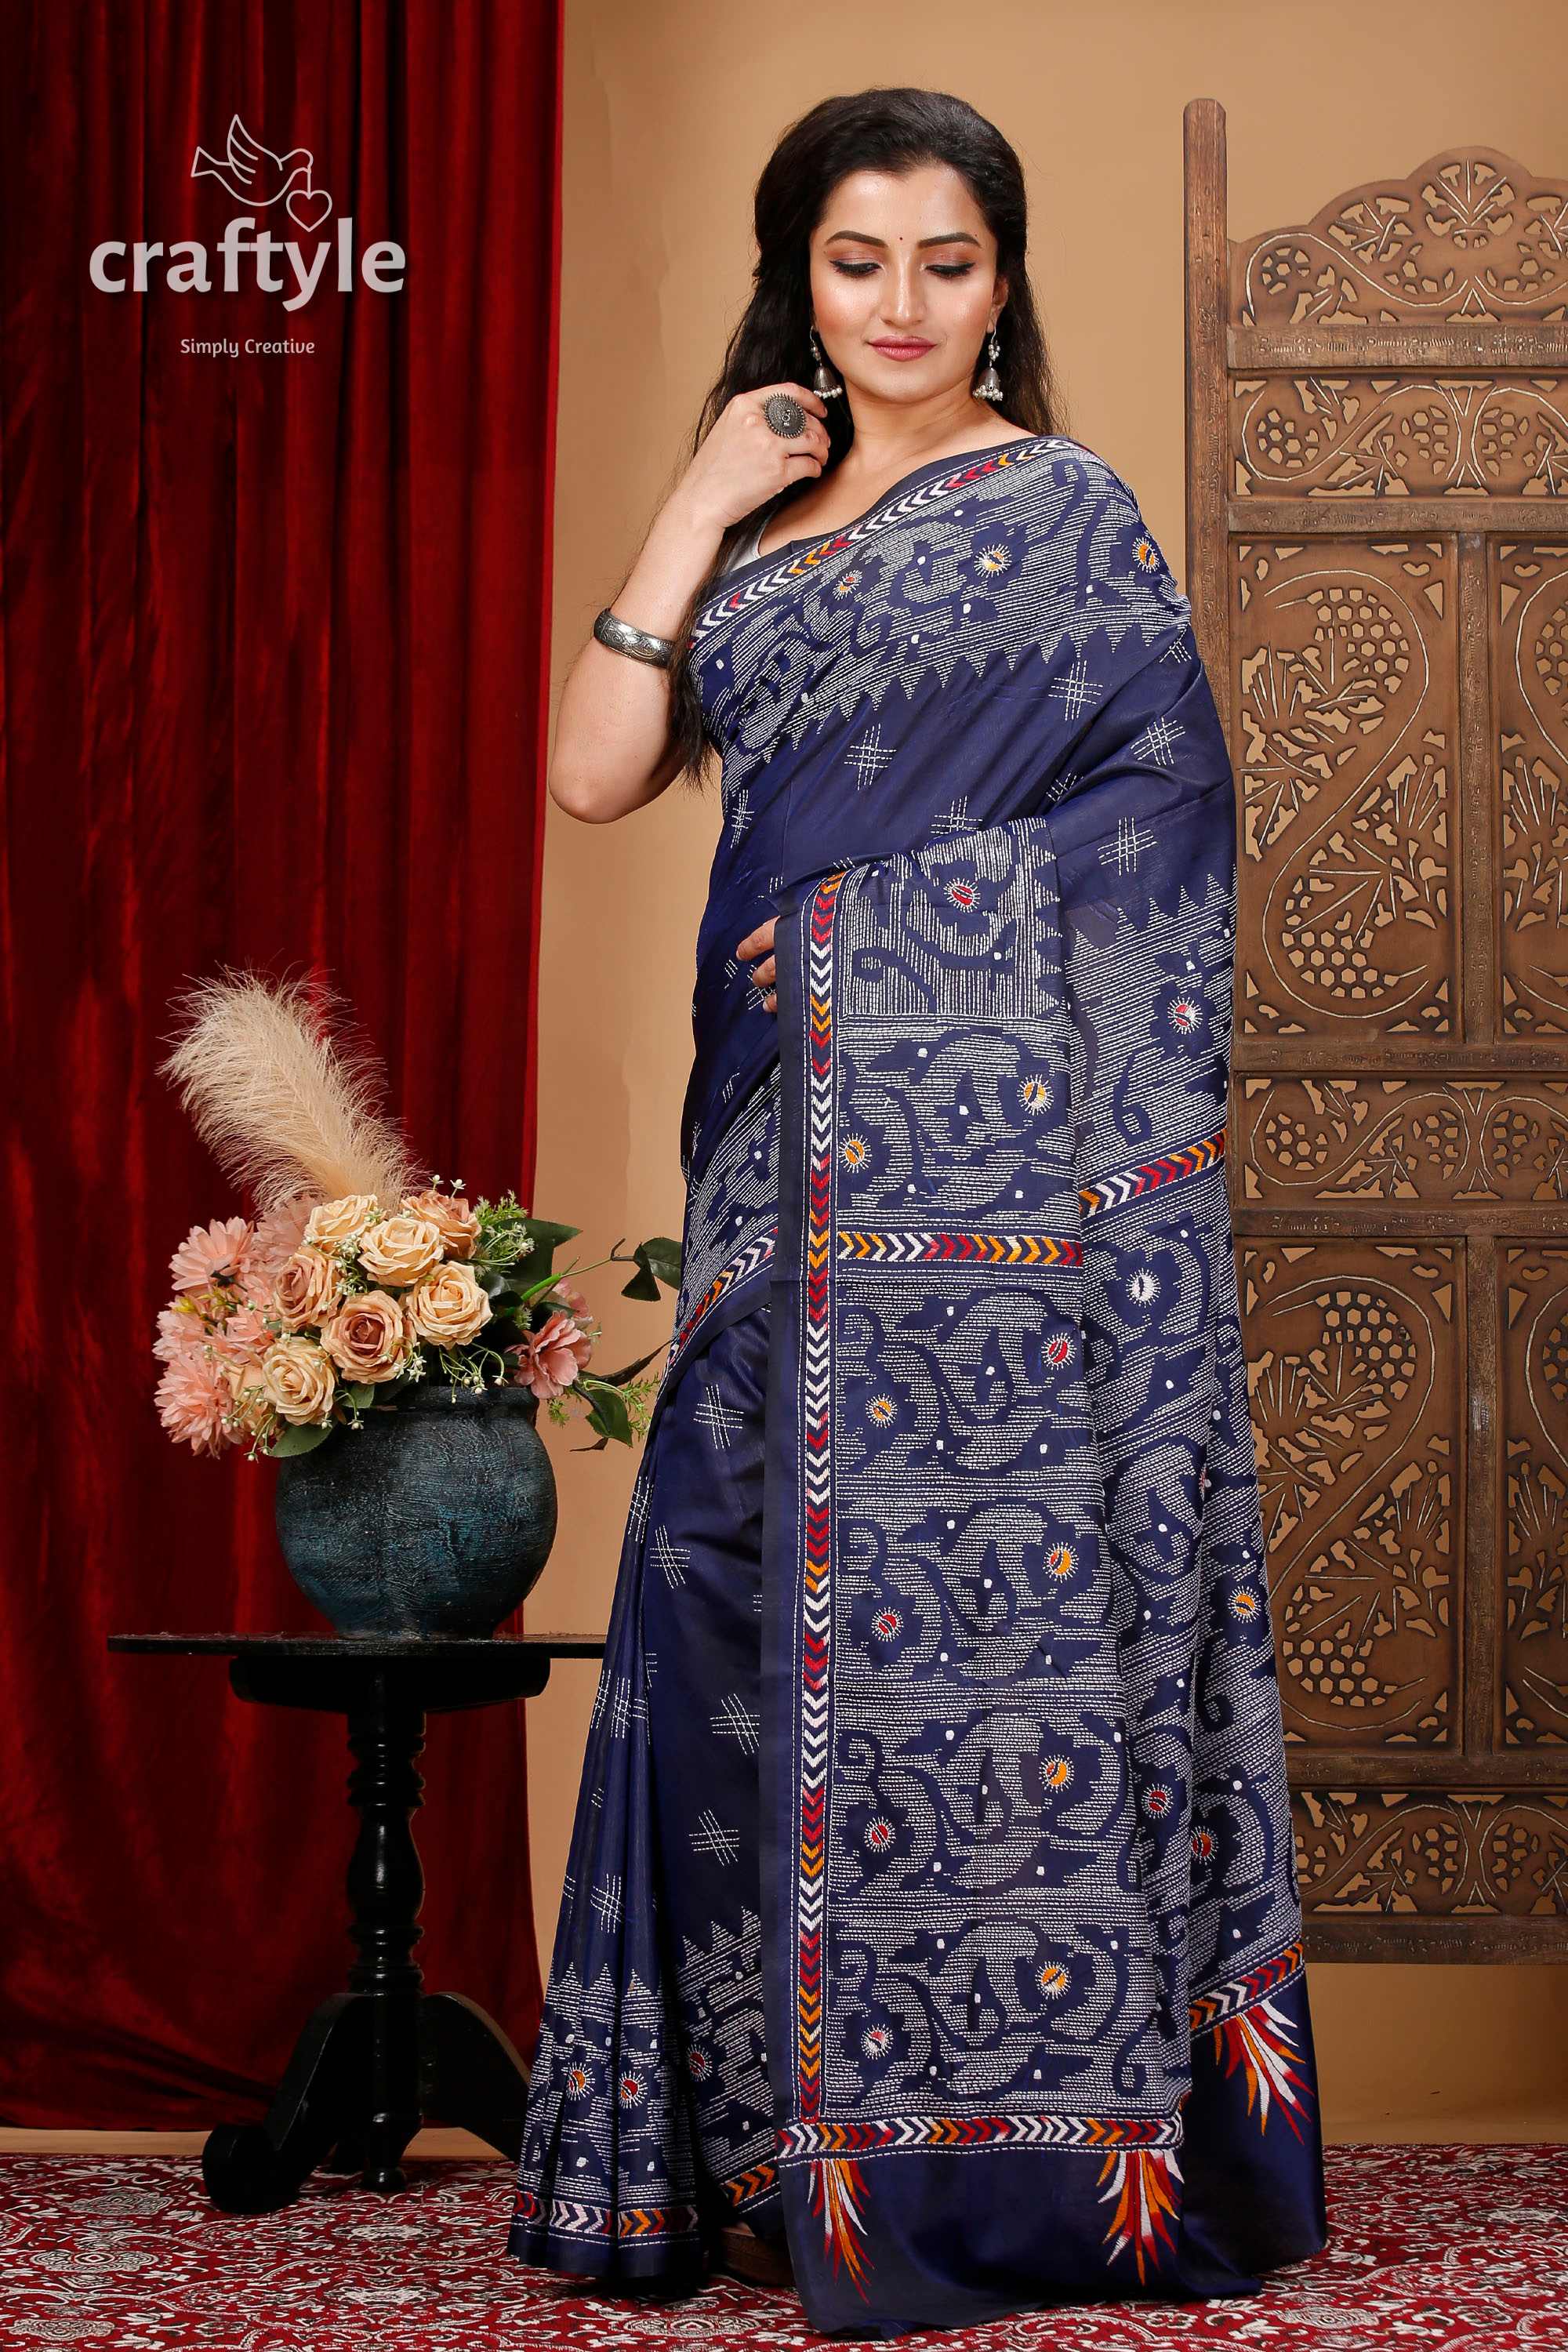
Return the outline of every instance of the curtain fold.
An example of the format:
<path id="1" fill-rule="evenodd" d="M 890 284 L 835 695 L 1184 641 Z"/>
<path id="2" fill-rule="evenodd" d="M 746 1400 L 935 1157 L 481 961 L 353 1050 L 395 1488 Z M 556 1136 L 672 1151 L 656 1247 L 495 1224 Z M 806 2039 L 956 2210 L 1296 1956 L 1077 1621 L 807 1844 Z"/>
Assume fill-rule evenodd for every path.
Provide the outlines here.
<path id="1" fill-rule="evenodd" d="M 157 1427 L 150 1342 L 173 1249 L 192 1222 L 238 1209 L 157 1071 L 179 987 L 227 963 L 321 971 L 346 993 L 387 1065 L 390 1098 L 434 1168 L 478 1191 L 531 1190 L 557 347 L 562 26 L 559 3 L 278 0 L 241 12 L 214 0 L 68 0 L 7 13 L 0 104 L 0 973 L 10 1043 L 5 1164 L 10 1559 L 0 1596 L 0 2120 L 19 2125 L 188 2125 L 258 2114 L 310 2004 L 342 1983 L 348 1958 L 342 1875 L 353 1835 L 342 1721 L 240 1705 L 217 1663 L 109 1656 L 113 1630 L 312 1631 L 321 1622 L 287 1578 L 272 1531 L 269 1466 L 195 1459 Z M 475 1996 L 528 2048 L 539 2019 L 521 1708 L 433 1720 L 418 1835 L 430 1879 L 420 1957 L 429 1980 Z M 226 291 L 220 239 L 239 216 L 330 260 L 308 302 L 260 290 L 249 255 Z M 89 274 L 97 246 L 202 245 L 213 289 L 178 292 L 154 256 L 146 293 L 100 291 Z M 227 167 L 233 121 L 276 162 L 310 151 L 294 218 L 253 183 L 192 174 L 198 149 Z M 349 218 L 356 254 L 390 240 L 407 256 L 401 290 L 337 289 L 335 240 Z M 313 345 L 297 353 L 248 353 L 246 339 Z"/>

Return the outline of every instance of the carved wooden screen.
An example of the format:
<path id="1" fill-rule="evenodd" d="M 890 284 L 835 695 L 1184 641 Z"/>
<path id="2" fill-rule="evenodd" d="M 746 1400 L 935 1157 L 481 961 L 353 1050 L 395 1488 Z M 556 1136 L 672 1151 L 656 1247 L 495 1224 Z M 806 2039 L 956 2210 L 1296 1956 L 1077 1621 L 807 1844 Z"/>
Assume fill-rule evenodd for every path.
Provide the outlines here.
<path id="1" fill-rule="evenodd" d="M 1187 108 L 1188 592 L 1237 772 L 1240 843 L 1230 1171 L 1310 1948 L 1338 1957 L 1519 1958 L 1568 1948 L 1568 182 L 1544 183 L 1500 153 L 1468 149 L 1336 198 L 1306 226 L 1229 240 L 1222 109 L 1201 100 Z"/>

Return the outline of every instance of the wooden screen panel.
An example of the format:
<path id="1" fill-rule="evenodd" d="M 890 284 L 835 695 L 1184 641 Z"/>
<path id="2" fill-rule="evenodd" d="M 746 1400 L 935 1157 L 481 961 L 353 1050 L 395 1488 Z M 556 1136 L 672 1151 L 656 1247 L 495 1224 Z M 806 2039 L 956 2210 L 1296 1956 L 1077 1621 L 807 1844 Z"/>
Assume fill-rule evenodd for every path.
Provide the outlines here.
<path id="1" fill-rule="evenodd" d="M 1456 1025 L 1457 934 L 1452 882 L 1457 702 L 1455 552 L 1450 543 L 1312 540 L 1288 544 L 1241 540 L 1234 543 L 1235 672 L 1242 850 L 1250 870 L 1237 940 L 1237 1025 L 1244 1034 L 1448 1035 Z"/>
<path id="2" fill-rule="evenodd" d="M 1453 493 L 1550 499 L 1568 474 L 1568 375 L 1520 385 L 1436 371 L 1409 378 L 1388 373 L 1232 377 L 1233 496 L 1431 497 Z"/>
<path id="3" fill-rule="evenodd" d="M 1502 1709 L 1501 1736 L 1509 1745 L 1544 1750 L 1568 1743 L 1568 1246 L 1515 1245 L 1505 1251 L 1501 1268 L 1503 1436 L 1506 1467 Z"/>
<path id="4" fill-rule="evenodd" d="M 1243 1076 L 1232 1092 L 1232 1138 L 1242 1200 L 1279 1208 L 1313 1203 L 1562 1202 L 1568 1195 L 1568 1080 L 1519 1076 L 1450 1083 L 1423 1076 L 1356 1077 Z"/>
<path id="5" fill-rule="evenodd" d="M 1540 1920 L 1559 1915 L 1568 1895 L 1568 1798 L 1557 1791 L 1528 1792 L 1495 1789 L 1458 1797 L 1432 1790 L 1417 1793 L 1312 1789 L 1298 1799 L 1298 1852 L 1303 1904 L 1318 1930 L 1352 1927 L 1372 1917 L 1405 1922 L 1424 1932 L 1405 1949 L 1392 1944 L 1387 1957 L 1476 1958 L 1479 1942 L 1505 1946 L 1511 1933 L 1525 1952 L 1538 1944 Z M 1312 1940 L 1333 1948 L 1333 1937 L 1317 1931 Z"/>
<path id="6" fill-rule="evenodd" d="M 1457 1585 L 1462 1269 L 1454 1245 L 1243 1240 L 1237 1253 L 1282 1688 L 1295 1737 L 1339 1754 L 1410 1741 L 1429 1748 L 1455 1743 L 1458 1686 Z"/>
<path id="7" fill-rule="evenodd" d="M 1568 1950 L 1568 188 L 1487 149 L 1451 153 L 1332 199 L 1310 222 L 1237 241 L 1227 232 L 1223 110 L 1205 100 L 1187 108 L 1188 593 L 1237 773 L 1239 892 L 1229 1168 L 1309 1943 L 1319 1953 L 1397 1958 L 1509 1958 Z"/>
<path id="8" fill-rule="evenodd" d="M 1497 745 L 1500 773 L 1500 1024 L 1511 1037 L 1568 1038 L 1568 537 L 1553 543 L 1504 541 L 1492 548 L 1491 606 L 1497 650 Z"/>

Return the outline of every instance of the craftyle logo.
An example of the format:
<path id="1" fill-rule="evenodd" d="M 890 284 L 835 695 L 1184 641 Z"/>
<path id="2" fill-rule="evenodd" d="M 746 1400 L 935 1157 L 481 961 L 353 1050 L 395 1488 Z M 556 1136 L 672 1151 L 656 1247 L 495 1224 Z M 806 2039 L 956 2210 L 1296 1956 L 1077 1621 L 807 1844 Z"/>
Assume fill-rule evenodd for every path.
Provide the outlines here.
<path id="1" fill-rule="evenodd" d="M 408 262 L 401 244 L 379 239 L 357 253 L 353 215 L 339 215 L 332 238 L 309 242 L 334 211 L 331 194 L 316 182 L 314 154 L 307 146 L 275 152 L 247 129 L 237 111 L 231 118 L 222 155 L 196 145 L 190 177 L 215 181 L 247 211 L 228 221 L 212 253 L 199 239 L 101 241 L 90 252 L 89 273 L 93 285 L 106 293 L 146 293 L 156 274 L 171 294 L 205 293 L 214 290 L 216 265 L 221 265 L 221 290 L 237 291 L 242 257 L 253 257 L 256 285 L 264 293 L 283 295 L 282 309 L 292 312 L 309 302 L 326 279 L 328 260 L 335 257 L 333 278 L 339 292 L 352 293 L 359 281 L 370 291 L 395 294 L 403 289 Z M 304 234 L 296 239 L 258 226 L 258 215 L 278 205 L 278 227 L 291 226 Z"/>
<path id="2" fill-rule="evenodd" d="M 309 234 L 320 229 L 332 209 L 331 194 L 313 185 L 314 157 L 309 148 L 297 148 L 282 155 L 272 152 L 247 131 L 236 112 L 228 127 L 226 151 L 221 162 L 197 145 L 190 176 L 214 178 L 238 202 L 264 207 L 281 201 L 291 218 Z"/>

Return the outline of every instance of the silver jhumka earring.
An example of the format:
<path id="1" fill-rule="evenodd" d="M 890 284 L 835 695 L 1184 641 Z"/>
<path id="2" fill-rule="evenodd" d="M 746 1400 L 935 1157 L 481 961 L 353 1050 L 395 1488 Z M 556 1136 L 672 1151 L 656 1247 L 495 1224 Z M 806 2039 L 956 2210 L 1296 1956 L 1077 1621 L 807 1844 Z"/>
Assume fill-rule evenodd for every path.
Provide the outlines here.
<path id="1" fill-rule="evenodd" d="M 973 395 L 994 403 L 1001 403 L 1005 397 L 1005 390 L 997 373 L 996 364 L 1000 349 L 996 332 L 994 327 L 989 332 L 986 370 L 973 388 Z"/>
<path id="2" fill-rule="evenodd" d="M 812 343 L 816 354 L 816 363 L 813 379 L 813 388 L 819 397 L 826 399 L 841 396 L 844 388 L 841 381 L 835 375 L 828 363 L 816 328 L 814 324 L 810 331 Z"/>

